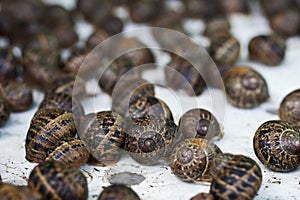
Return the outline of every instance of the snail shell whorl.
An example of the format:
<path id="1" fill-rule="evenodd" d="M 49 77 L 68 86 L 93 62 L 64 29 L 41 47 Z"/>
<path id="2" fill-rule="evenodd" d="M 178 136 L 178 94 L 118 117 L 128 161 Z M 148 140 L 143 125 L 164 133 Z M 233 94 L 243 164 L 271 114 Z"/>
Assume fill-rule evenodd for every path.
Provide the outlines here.
<path id="1" fill-rule="evenodd" d="M 292 92 L 285 96 L 280 105 L 278 112 L 278 114 L 281 120 L 286 121 L 290 123 L 299 128 L 300 128 L 300 89 L 299 89 L 292 91 Z"/>
<path id="2" fill-rule="evenodd" d="M 300 162 L 300 134 L 299 130 L 287 122 L 282 121 L 278 120 L 272 120 L 264 123 L 258 128 L 254 136 L 253 140 L 253 144 L 255 153 L 259 159 L 265 166 L 274 171 L 283 172 L 287 172 L 291 171 L 295 169 L 299 166 Z"/>

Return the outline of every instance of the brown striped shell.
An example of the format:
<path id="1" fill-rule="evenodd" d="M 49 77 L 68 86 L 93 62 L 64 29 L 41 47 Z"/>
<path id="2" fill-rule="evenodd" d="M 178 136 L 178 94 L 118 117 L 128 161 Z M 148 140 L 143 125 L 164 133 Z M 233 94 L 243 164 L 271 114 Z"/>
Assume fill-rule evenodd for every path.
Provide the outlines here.
<path id="1" fill-rule="evenodd" d="M 8 120 L 10 116 L 10 112 L 9 108 L 4 100 L 0 94 L 0 127 L 2 127 Z"/>
<path id="2" fill-rule="evenodd" d="M 128 116 L 129 114 L 129 105 L 137 99 L 141 97 L 155 96 L 154 85 L 151 83 L 146 81 L 146 80 L 139 78 L 131 78 L 127 77 L 129 78 L 123 79 L 116 85 L 114 92 L 112 96 L 112 111 L 116 112 L 122 116 Z"/>
<path id="3" fill-rule="evenodd" d="M 209 53 L 213 60 L 217 63 L 219 63 L 223 65 L 230 65 L 234 64 L 237 60 L 239 56 L 240 50 L 240 44 L 238 40 L 234 37 L 228 34 L 224 33 L 220 34 L 215 34 L 213 38 L 211 40 L 211 44 L 209 49 Z"/>
<path id="4" fill-rule="evenodd" d="M 256 71 L 248 67 L 244 67 L 235 67 L 229 70 L 229 72 L 225 75 L 224 80 L 225 88 L 227 96 L 228 101 L 233 105 L 240 108 L 252 108 L 257 106 L 267 101 L 269 97 L 269 93 L 267 84 L 264 78 Z"/>
<path id="5" fill-rule="evenodd" d="M 26 111 L 26 110 L 30 109 L 33 103 L 33 97 L 32 90 L 27 86 L 24 83 L 15 81 L 12 81 L 0 84 L 0 94 L 6 102 L 9 107 L 11 111 L 16 112 Z"/>
<path id="6" fill-rule="evenodd" d="M 3 200 L 42 200 L 42 196 L 38 193 L 37 192 L 33 192 L 29 187 L 23 186 L 16 186 L 11 184 L 5 183 L 1 184 L 0 185 L 0 199 Z"/>
<path id="7" fill-rule="evenodd" d="M 57 143 L 57 147 L 49 154 L 45 160 L 55 160 L 63 162 L 68 165 L 68 166 L 77 168 L 86 163 L 87 163 L 90 154 L 82 141 L 78 139 L 73 138 L 71 139 L 66 139 Z"/>
<path id="8" fill-rule="evenodd" d="M 49 153 L 50 153 L 55 149 L 58 142 L 68 138 L 73 138 L 77 133 L 72 113 L 63 110 L 58 108 L 53 109 L 44 109 L 37 112 L 31 121 L 29 129 L 27 133 L 25 146 L 26 152 L 26 159 L 31 162 L 35 162 L 39 163 L 45 160 Z"/>
<path id="9" fill-rule="evenodd" d="M 104 188 L 102 192 L 100 194 L 98 198 L 98 200 L 140 200 L 139 196 L 130 188 L 124 185 L 111 185 L 109 186 Z"/>
<path id="10" fill-rule="evenodd" d="M 180 179 L 184 181 L 191 182 L 210 182 L 211 178 L 211 174 L 210 176 L 212 166 L 212 162 L 214 158 L 217 154 L 221 153 L 221 151 L 216 145 L 212 143 L 207 140 L 199 138 L 193 138 L 191 139 L 186 139 L 175 148 L 172 153 L 171 158 L 170 166 L 173 173 L 175 175 Z"/>
<path id="11" fill-rule="evenodd" d="M 263 123 L 257 130 L 254 136 L 253 140 L 253 144 L 254 150 L 256 155 L 263 164 L 270 169 L 277 172 L 287 172 L 295 170 L 300 164 L 300 132 L 298 128 L 293 127 L 290 123 L 278 120 L 272 120 Z"/>
<path id="12" fill-rule="evenodd" d="M 222 199 L 251 200 L 255 197 L 261 185 L 262 181 L 262 173 L 260 168 L 258 164 L 252 159 L 243 155 L 235 155 L 227 153 L 223 153 L 215 156 L 214 161 L 214 172 L 212 178 L 210 189 L 210 194 L 214 195 L 214 199 Z"/>
<path id="13" fill-rule="evenodd" d="M 190 199 L 191 200 L 214 200 L 214 198 L 212 194 L 208 193 L 200 193 Z"/>
<path id="14" fill-rule="evenodd" d="M 134 119 L 135 119 L 143 117 L 147 115 L 154 115 L 159 116 L 173 120 L 173 116 L 171 111 L 167 104 L 163 101 L 162 100 L 155 97 L 150 96 L 148 97 L 142 97 L 138 98 L 134 101 L 130 103 L 129 108 L 130 117 Z"/>
<path id="15" fill-rule="evenodd" d="M 204 35 L 205 35 L 211 38 L 212 37 L 216 34 L 221 33 L 219 32 L 228 33 L 230 32 L 230 25 L 229 20 L 225 17 L 218 17 L 218 16 L 211 19 L 209 19 L 206 23 L 206 29 L 205 27 Z"/>
<path id="16" fill-rule="evenodd" d="M 43 199 L 56 200 L 70 199 L 77 200 L 83 200 L 88 199 L 88 187 L 86 178 L 77 168 L 72 168 L 60 161 L 49 160 L 41 163 L 34 167 L 29 176 L 28 181 L 28 185 L 32 190 L 41 194 Z"/>
<path id="17" fill-rule="evenodd" d="M 133 120 L 132 124 L 130 125 L 130 129 L 126 138 L 125 146 L 131 157 L 136 161 L 144 165 L 152 165 L 156 164 L 160 160 L 164 159 L 164 160 L 168 161 L 170 157 L 170 154 L 175 145 L 181 140 L 181 135 L 177 128 L 176 124 L 172 121 L 162 117 L 149 115 L 144 117 Z"/>
<path id="18" fill-rule="evenodd" d="M 124 123 L 124 119 L 119 115 L 111 111 L 103 111 L 95 113 L 91 113 L 81 118 L 81 122 L 79 130 L 79 136 L 93 157 L 98 161 L 98 165 L 106 166 L 115 164 L 119 161 L 120 157 L 120 150 L 124 145 L 125 140 Z"/>
<path id="19" fill-rule="evenodd" d="M 264 64 L 266 65 L 273 66 L 277 65 L 281 63 L 285 56 L 286 46 L 285 42 L 281 37 L 273 35 L 260 35 L 251 39 L 248 46 L 249 54 L 250 59 Z"/>
<path id="20" fill-rule="evenodd" d="M 298 33 L 299 35 L 300 23 L 300 19 L 299 8 L 298 10 L 294 8 L 290 8 L 286 10 L 282 10 L 276 13 L 269 18 L 269 22 L 272 29 L 278 34 L 285 37 L 296 36 Z"/>
<path id="21" fill-rule="evenodd" d="M 286 121 L 299 128 L 300 128 L 300 89 L 296 89 L 298 90 L 295 90 L 286 95 L 282 101 L 281 100 L 280 106 L 278 112 L 278 114 L 281 120 Z"/>
<path id="22" fill-rule="evenodd" d="M 219 123 L 213 114 L 209 111 L 205 109 L 197 108 L 188 111 L 183 114 L 179 120 L 179 128 L 183 135 L 186 139 L 191 138 L 201 138 L 209 140 L 211 140 L 216 137 L 221 138 L 223 137 L 223 133 L 219 124 Z"/>
<path id="23" fill-rule="evenodd" d="M 5 48 L 1 47 L 0 50 L 0 80 L 3 81 L 1 80 L 13 79 L 17 77 L 17 68 L 21 66 L 21 61 L 15 56 L 13 52 L 13 48 L 9 47 Z"/>
<path id="24" fill-rule="evenodd" d="M 190 63 L 184 59 L 178 56 L 173 55 L 171 61 L 166 65 L 169 66 L 165 68 L 165 74 L 166 82 L 167 86 L 168 86 L 175 90 L 182 90 L 187 94 L 191 96 L 196 95 L 200 95 L 202 92 L 204 88 L 205 84 L 204 80 L 198 70 Z"/>

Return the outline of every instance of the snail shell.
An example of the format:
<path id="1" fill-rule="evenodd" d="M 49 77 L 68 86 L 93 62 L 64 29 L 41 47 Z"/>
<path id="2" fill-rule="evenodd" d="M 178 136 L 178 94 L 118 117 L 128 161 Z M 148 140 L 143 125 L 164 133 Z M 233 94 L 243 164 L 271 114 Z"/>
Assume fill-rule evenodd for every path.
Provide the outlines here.
<path id="1" fill-rule="evenodd" d="M 28 110 L 32 105 L 33 103 L 33 99 L 32 90 L 23 83 L 15 81 L 10 81 L 12 82 L 8 82 L 1 84 L 0 85 L 0 94 L 6 102 L 12 112 L 19 112 Z"/>
<path id="2" fill-rule="evenodd" d="M 99 162 L 97 165 L 107 166 L 112 165 L 118 162 L 120 158 L 120 150 L 124 145 L 125 140 L 124 123 L 124 119 L 119 115 L 111 111 L 102 111 L 97 113 L 92 113 L 82 117 L 80 126 L 79 131 L 79 136 L 82 140 L 93 157 Z"/>
<path id="3" fill-rule="evenodd" d="M 229 20 L 225 17 L 215 17 L 211 19 L 209 19 L 206 23 L 206 27 L 204 32 L 204 36 L 205 35 L 209 37 L 213 37 L 216 34 L 221 33 L 219 32 L 228 33 L 230 32 L 230 25 Z"/>
<path id="4" fill-rule="evenodd" d="M 234 37 L 230 35 L 225 33 L 226 34 L 215 34 L 215 36 L 211 38 L 211 44 L 209 50 L 209 52 L 211 56 L 216 63 L 219 63 L 225 65 L 230 65 L 234 64 L 237 60 L 239 56 L 240 50 L 240 44 L 238 40 Z"/>
<path id="5" fill-rule="evenodd" d="M 15 56 L 13 52 L 13 48 L 0 48 L 0 80 L 3 81 L 1 80 L 13 79 L 17 77 L 17 69 L 20 65 L 21 67 L 21 61 Z"/>
<path id="6" fill-rule="evenodd" d="M 172 56 L 172 60 L 168 64 L 169 67 L 165 68 L 165 72 L 166 84 L 170 87 L 176 90 L 181 90 L 185 91 L 188 95 L 192 96 L 193 95 L 200 95 L 205 85 L 204 79 L 202 77 L 200 73 L 196 69 L 196 68 L 187 61 L 182 58 L 178 56 Z"/>
<path id="7" fill-rule="evenodd" d="M 10 116 L 10 111 L 6 103 L 0 94 L 0 127 L 2 127 L 8 120 Z"/>
<path id="8" fill-rule="evenodd" d="M 190 199 L 191 200 L 214 200 L 214 198 L 212 194 L 208 193 L 200 193 Z"/>
<path id="9" fill-rule="evenodd" d="M 112 186 L 105 187 L 103 191 L 101 193 L 98 198 L 98 200 L 106 200 L 110 199 L 117 200 L 140 200 L 139 196 L 130 188 L 124 185 L 110 185 Z"/>
<path id="10" fill-rule="evenodd" d="M 170 154 L 174 146 L 181 140 L 181 136 L 180 132 L 178 132 L 176 124 L 172 121 L 168 119 L 162 117 L 156 116 L 151 116 L 149 115 L 144 117 L 136 119 L 131 123 L 130 129 L 126 138 L 125 146 L 131 157 L 136 161 L 144 165 L 152 165 L 156 164 L 159 160 L 163 159 L 168 161 L 170 157 Z"/>
<path id="11" fill-rule="evenodd" d="M 299 34 L 300 24 L 300 19 L 299 8 L 298 10 L 293 8 L 293 5 L 292 8 L 290 8 L 286 10 L 281 10 L 280 12 L 276 13 L 269 18 L 270 25 L 273 30 L 280 35 L 287 37 L 294 36 L 298 34 Z"/>
<path id="12" fill-rule="evenodd" d="M 227 153 L 223 153 L 215 156 L 214 161 L 214 167 L 210 189 L 210 193 L 214 196 L 214 199 L 245 199 L 252 200 L 256 195 L 261 185 L 262 181 L 262 173 L 260 168 L 258 164 L 252 159 L 243 155 L 235 155 Z"/>
<path id="13" fill-rule="evenodd" d="M 98 27 L 97 28 L 89 37 L 86 42 L 86 47 L 87 45 L 88 49 L 93 49 L 102 42 L 108 38 L 109 38 L 109 37 L 108 33 L 104 30 Z"/>
<path id="14" fill-rule="evenodd" d="M 264 123 L 258 128 L 254 136 L 253 140 L 253 144 L 254 150 L 256 155 L 263 164 L 270 169 L 277 172 L 288 172 L 294 170 L 299 166 L 300 162 L 300 133 L 299 129 L 295 128 L 290 124 L 286 122 L 278 120 L 272 120 Z"/>
<path id="15" fill-rule="evenodd" d="M 286 45 L 284 40 L 278 36 L 272 35 L 269 36 L 265 35 L 260 35 L 255 37 L 250 40 L 248 48 L 249 50 L 249 55 L 250 59 L 271 66 L 277 65 L 281 63 L 284 58 L 285 55 Z"/>
<path id="16" fill-rule="evenodd" d="M 173 173 L 179 178 L 184 181 L 191 182 L 210 182 L 211 178 L 211 174 L 210 176 L 212 166 L 212 162 L 214 158 L 217 154 L 221 153 L 221 151 L 216 145 L 212 143 L 207 140 L 199 138 L 193 138 L 191 139 L 186 139 L 174 149 L 171 158 L 170 166 Z"/>
<path id="17" fill-rule="evenodd" d="M 186 139 L 191 138 L 201 138 L 209 140 L 211 140 L 216 137 L 221 138 L 222 138 L 223 134 L 223 133 L 219 124 L 217 120 L 213 114 L 209 111 L 204 109 L 199 108 L 195 108 L 190 110 L 183 114 L 179 120 L 179 128 L 183 135 Z"/>
<path id="18" fill-rule="evenodd" d="M 29 188 L 25 186 L 16 186 L 11 184 L 3 183 L 1 184 L 0 185 L 0 199 L 3 200 L 12 200 L 16 199 L 21 200 L 42 200 L 42 196 L 39 193 L 35 192 L 34 192 Z"/>
<path id="19" fill-rule="evenodd" d="M 90 155 L 84 144 L 81 140 L 72 138 L 74 139 L 67 139 L 63 141 L 59 141 L 56 148 L 49 154 L 45 160 L 57 160 L 63 162 L 71 167 L 73 167 L 77 168 L 84 164 L 88 161 Z"/>
<path id="20" fill-rule="evenodd" d="M 150 97 L 141 97 L 130 103 L 129 107 L 129 111 L 130 115 L 133 119 L 135 119 L 143 117 L 147 115 L 154 115 L 163 117 L 169 119 L 173 121 L 173 116 L 171 111 L 166 103 L 158 98 L 149 96 Z"/>
<path id="21" fill-rule="evenodd" d="M 114 92 L 112 96 L 112 111 L 116 112 L 122 116 L 128 116 L 129 114 L 129 107 L 132 102 L 141 97 L 155 96 L 154 85 L 141 78 L 135 78 L 129 77 L 120 81 L 119 81 L 115 88 Z"/>
<path id="22" fill-rule="evenodd" d="M 224 14 L 237 13 L 243 13 L 247 14 L 249 11 L 250 9 L 247 0 L 226 0 L 228 1 L 217 0 L 218 6 L 221 12 L 226 13 Z"/>
<path id="23" fill-rule="evenodd" d="M 281 120 L 286 121 L 299 128 L 300 128 L 300 89 L 298 89 L 293 91 L 284 97 L 284 98 L 281 102 L 278 112 L 279 116 Z"/>
<path id="24" fill-rule="evenodd" d="M 62 162 L 53 160 L 49 160 L 41 163 L 34 167 L 29 176 L 28 181 L 28 185 L 30 189 L 41 194 L 43 197 L 43 199 L 57 199 L 61 200 L 64 199 L 83 200 L 88 198 L 88 189 L 86 177 L 76 168 L 71 168 L 67 165 Z"/>
<path id="25" fill-rule="evenodd" d="M 257 106 L 266 101 L 269 97 L 269 93 L 266 81 L 258 72 L 248 67 L 235 67 L 230 69 L 228 73 L 225 75 L 224 80 L 225 88 L 228 100 L 231 104 L 237 107 L 242 108 L 251 108 Z"/>
<path id="26" fill-rule="evenodd" d="M 62 141 L 67 138 L 73 138 L 77 133 L 72 113 L 63 110 L 58 108 L 53 109 L 44 109 L 37 112 L 31 121 L 29 129 L 27 133 L 25 146 L 26 152 L 26 159 L 31 162 L 35 162 L 39 163 L 45 160 L 49 153 L 50 153 L 56 148 L 57 142 Z"/>

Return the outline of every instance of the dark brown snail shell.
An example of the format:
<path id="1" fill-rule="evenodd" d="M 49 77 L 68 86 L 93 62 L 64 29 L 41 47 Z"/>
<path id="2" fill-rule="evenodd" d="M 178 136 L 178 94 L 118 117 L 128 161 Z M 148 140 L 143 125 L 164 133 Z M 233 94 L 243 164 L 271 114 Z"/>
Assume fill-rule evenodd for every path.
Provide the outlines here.
<path id="1" fill-rule="evenodd" d="M 219 32 L 228 33 L 230 32 L 230 24 L 228 19 L 224 16 L 220 17 L 215 17 L 211 19 L 209 19 L 206 23 L 206 27 L 204 31 L 204 35 L 205 35 L 210 38 L 211 38 L 216 34 L 221 33 Z"/>
<path id="2" fill-rule="evenodd" d="M 130 103 L 129 108 L 130 117 L 134 119 L 140 118 L 145 116 L 148 115 L 153 115 L 160 116 L 166 118 L 167 118 L 173 121 L 173 116 L 171 111 L 166 103 L 158 98 L 149 96 L 150 97 L 142 97 L 138 98 L 134 101 Z"/>
<path id="3" fill-rule="evenodd" d="M 273 35 L 260 35 L 251 39 L 248 46 L 249 54 L 250 59 L 270 66 L 274 66 L 280 64 L 284 58 L 285 56 L 286 45 L 284 40 L 281 37 Z"/>
<path id="4" fill-rule="evenodd" d="M 21 200 L 42 200 L 42 196 L 38 193 L 37 192 L 33 192 L 29 187 L 23 186 L 17 186 L 10 184 L 6 183 L 2 183 L 1 185 L 0 183 L 0 199 L 3 200 L 16 200 L 14 199 Z"/>
<path id="5" fill-rule="evenodd" d="M 261 185 L 262 181 L 262 173 L 260 168 L 258 164 L 252 159 L 243 155 L 235 155 L 227 153 L 222 153 L 215 156 L 214 161 L 214 174 L 212 175 L 212 179 L 210 188 L 210 192 L 214 197 L 214 199 L 245 199 L 252 200 L 256 195 Z"/>
<path id="6" fill-rule="evenodd" d="M 63 110 L 58 108 L 52 109 L 45 109 L 37 111 L 37 112 L 31 121 L 29 129 L 27 133 L 25 145 L 26 153 L 26 159 L 31 162 L 35 162 L 39 163 L 45 160 L 49 153 L 50 153 L 55 149 L 58 142 L 68 138 L 73 138 L 77 133 L 72 113 Z"/>
<path id="7" fill-rule="evenodd" d="M 172 56 L 172 57 L 171 61 L 166 65 L 169 66 L 165 68 L 165 72 L 166 84 L 173 89 L 178 90 L 182 90 L 186 93 L 191 96 L 196 95 L 200 95 L 202 92 L 204 88 L 205 84 L 204 80 L 199 72 L 194 66 L 184 59 L 178 56 Z"/>
<path id="8" fill-rule="evenodd" d="M 238 13 L 248 13 L 250 9 L 247 0 L 225 0 L 227 1 L 221 0 L 217 0 L 217 3 L 220 10 L 222 12 L 225 14 Z"/>
<path id="9" fill-rule="evenodd" d="M 216 1 L 204 0 L 182 0 L 184 4 L 185 10 L 185 16 L 189 17 L 196 18 L 208 19 L 216 15 L 218 11 Z"/>
<path id="10" fill-rule="evenodd" d="M 266 81 L 258 72 L 248 67 L 234 67 L 228 71 L 224 78 L 224 83 L 228 101 L 233 105 L 240 108 L 252 108 L 259 105 L 268 100 L 269 96 L 269 93 Z"/>
<path id="11" fill-rule="evenodd" d="M 183 114 L 179 120 L 179 125 L 178 125 L 181 132 L 186 139 L 191 138 L 202 138 L 204 139 L 211 140 L 216 137 L 221 138 L 223 137 L 223 133 L 219 123 L 216 118 L 210 111 L 203 109 L 199 108 L 195 108 L 188 111 Z"/>
<path id="12" fill-rule="evenodd" d="M 212 194 L 208 193 L 200 193 L 190 199 L 191 200 L 214 200 L 214 198 Z"/>
<path id="13" fill-rule="evenodd" d="M 88 189 L 86 177 L 76 168 L 72 168 L 60 161 L 48 160 L 50 161 L 45 161 L 41 163 L 34 167 L 29 176 L 28 180 L 28 184 L 29 188 L 36 192 L 40 193 L 44 199 L 66 199 L 81 200 L 88 199 Z"/>
<path id="14" fill-rule="evenodd" d="M 125 140 L 124 123 L 124 119 L 119 115 L 111 111 L 100 111 L 102 112 L 92 113 L 82 117 L 80 126 L 79 131 L 79 136 L 93 157 L 99 162 L 97 165 L 107 166 L 112 165 L 118 162 L 120 158 L 120 150 L 124 145 Z"/>
<path id="15" fill-rule="evenodd" d="M 124 185 L 111 185 L 109 186 L 104 188 L 102 192 L 100 194 L 98 198 L 98 200 L 106 200 L 110 199 L 115 200 L 140 200 L 139 196 L 137 195 L 135 191 L 134 191 L 130 188 Z"/>
<path id="16" fill-rule="evenodd" d="M 56 148 L 49 154 L 45 160 L 55 160 L 63 162 L 68 165 L 68 166 L 77 168 L 86 163 L 87 163 L 90 154 L 81 140 L 72 138 L 74 139 L 66 139 L 63 141 L 59 141 Z"/>
<path id="17" fill-rule="evenodd" d="M 129 107 L 132 102 L 141 97 L 155 96 L 154 85 L 151 83 L 143 79 L 139 78 L 133 78 L 129 77 L 123 80 L 123 78 L 116 86 L 114 92 L 112 96 L 112 111 L 116 112 L 122 116 L 128 116 L 129 114 Z"/>
<path id="18" fill-rule="evenodd" d="M 290 123 L 278 120 L 272 120 L 264 123 L 259 127 L 255 133 L 253 140 L 253 144 L 254 150 L 256 155 L 263 164 L 268 168 L 274 171 L 279 172 L 287 172 L 295 170 L 300 164 L 300 132 L 298 128 L 293 127 Z"/>
<path id="19" fill-rule="evenodd" d="M 32 90 L 27 86 L 24 83 L 15 81 L 10 81 L 12 82 L 8 82 L 0 84 L 0 94 L 3 98 L 9 107 L 11 111 L 16 112 L 20 112 L 28 110 L 32 105 L 33 103 L 33 97 Z"/>
<path id="20" fill-rule="evenodd" d="M 86 42 L 86 44 L 87 48 L 92 49 L 94 48 L 109 37 L 108 33 L 104 30 L 100 28 L 97 28 L 89 37 Z"/>
<path id="21" fill-rule="evenodd" d="M 8 120 L 10 116 L 10 112 L 9 108 L 4 100 L 0 94 L 0 127 L 2 127 Z"/>
<path id="22" fill-rule="evenodd" d="M 130 126 L 130 131 L 128 131 L 128 135 L 126 137 L 125 147 L 126 149 L 134 160 L 144 165 L 153 165 L 157 164 L 159 160 L 164 160 L 169 161 L 171 152 L 174 147 L 181 139 L 181 135 L 177 128 L 176 124 L 172 121 L 168 119 L 157 116 L 149 115 L 144 117 L 133 120 Z"/>
<path id="23" fill-rule="evenodd" d="M 0 48 L 0 80 L 15 79 L 17 76 L 17 68 L 20 67 L 21 67 L 21 61 L 15 56 L 13 52 L 13 48 Z"/>
<path id="24" fill-rule="evenodd" d="M 223 65 L 230 65 L 234 64 L 237 60 L 239 56 L 240 52 L 240 44 L 238 40 L 234 37 L 227 33 L 223 33 L 221 34 L 215 34 L 211 39 L 211 44 L 209 48 L 209 53 L 213 60 L 217 63 L 219 63 Z"/>
<path id="25" fill-rule="evenodd" d="M 222 151 L 215 145 L 207 140 L 199 138 L 193 138 L 191 139 L 186 139 L 181 143 L 173 150 L 171 158 L 170 166 L 173 173 L 175 175 L 179 178 L 184 181 L 191 182 L 210 182 L 211 178 L 211 174 L 212 164 L 214 157 Z"/>
<path id="26" fill-rule="evenodd" d="M 300 128 L 300 89 L 296 89 L 298 90 L 295 90 L 286 95 L 282 101 L 281 100 L 280 106 L 278 112 L 278 114 L 281 120 L 286 121 L 299 128 Z"/>
<path id="27" fill-rule="evenodd" d="M 163 2 L 159 0 L 148 1 L 146 0 L 133 0 L 129 5 L 129 11 L 130 17 L 133 22 L 140 23 L 149 22 L 156 18 L 159 13 L 163 10 Z"/>

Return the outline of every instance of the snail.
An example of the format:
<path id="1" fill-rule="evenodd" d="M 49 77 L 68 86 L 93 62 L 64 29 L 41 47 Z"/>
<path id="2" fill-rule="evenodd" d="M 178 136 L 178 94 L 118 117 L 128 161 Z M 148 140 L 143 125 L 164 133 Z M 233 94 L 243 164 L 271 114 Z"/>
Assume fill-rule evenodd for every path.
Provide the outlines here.
<path id="1" fill-rule="evenodd" d="M 84 164 L 88 161 L 90 155 L 84 144 L 81 140 L 72 138 L 74 139 L 66 139 L 62 141 L 59 141 L 56 146 L 57 146 L 46 158 L 45 160 L 57 160 L 63 162 L 68 165 L 68 166 L 77 168 Z"/>
<path id="2" fill-rule="evenodd" d="M 76 130 L 74 121 L 72 113 L 63 110 L 58 108 L 52 109 L 45 109 L 37 111 L 37 112 L 31 121 L 29 129 L 27 133 L 25 145 L 26 155 L 26 159 L 31 162 L 39 163 L 45 160 L 49 153 L 50 153 L 55 149 L 58 142 L 68 138 L 74 138 L 77 132 Z"/>
<path id="3" fill-rule="evenodd" d="M 255 133 L 253 140 L 253 145 L 255 153 L 258 158 L 265 166 L 271 170 L 278 172 L 289 172 L 295 170 L 300 164 L 300 131 L 289 123 L 284 121 L 278 120 L 272 120 L 265 122 L 259 127 Z"/>
<path id="4" fill-rule="evenodd" d="M 223 65 L 230 65 L 234 64 L 237 60 L 239 56 L 240 50 L 240 44 L 238 40 L 234 37 L 227 33 L 218 33 L 220 34 L 215 34 L 211 39 L 211 44 L 209 48 L 209 53 L 214 61 Z"/>
<path id="5" fill-rule="evenodd" d="M 139 196 L 137 195 L 135 191 L 134 191 L 130 188 L 124 185 L 111 185 L 109 186 L 104 188 L 102 192 L 100 194 L 98 198 L 98 200 L 110 200 L 108 199 L 115 200 L 140 200 Z"/>
<path id="6" fill-rule="evenodd" d="M 178 126 L 183 135 L 186 139 L 191 138 L 205 138 L 203 139 L 211 140 L 216 137 L 221 138 L 223 137 L 223 133 L 219 123 L 216 118 L 210 111 L 203 109 L 199 108 L 195 108 L 190 110 L 186 112 L 180 117 Z"/>
<path id="7" fill-rule="evenodd" d="M 167 118 L 173 121 L 173 117 L 172 113 L 167 104 L 163 101 L 155 97 L 150 96 L 148 97 L 142 97 L 138 98 L 134 101 L 130 103 L 129 107 L 129 111 L 130 115 L 133 119 L 135 119 L 143 117 L 147 115 L 153 115 L 160 116 L 166 118 Z"/>
<path id="8" fill-rule="evenodd" d="M 186 17 L 190 18 L 199 18 L 207 20 L 218 14 L 218 9 L 216 1 L 210 2 L 212 1 L 206 0 L 200 0 L 202 1 L 196 0 L 182 0 L 183 4 L 184 2 L 185 11 L 184 13 Z"/>
<path id="9" fill-rule="evenodd" d="M 298 90 L 295 90 L 286 95 L 282 101 L 281 100 L 280 106 L 278 112 L 280 119 L 288 122 L 299 128 L 300 128 L 300 89 L 296 89 Z"/>
<path id="10" fill-rule="evenodd" d="M 258 164 L 252 159 L 246 156 L 242 155 L 235 155 L 228 153 L 222 153 L 215 156 L 214 160 L 212 178 L 210 189 L 210 194 L 214 195 L 214 199 L 245 199 L 252 200 L 256 195 L 261 185 L 262 181 L 262 173 L 260 168 Z"/>
<path id="11" fill-rule="evenodd" d="M 142 23 L 149 22 L 156 18 L 158 14 L 160 14 L 163 9 L 163 2 L 158 0 L 151 1 L 143 0 L 138 0 L 140 1 L 133 0 L 129 5 L 129 11 L 130 17 L 132 21 L 138 23 Z"/>
<path id="12" fill-rule="evenodd" d="M 268 100 L 269 96 L 268 86 L 264 78 L 258 72 L 254 70 L 249 67 L 245 67 L 241 66 L 242 67 L 235 67 L 229 70 L 227 74 L 225 75 L 224 80 L 225 88 L 227 96 L 228 101 L 233 105 L 240 108 L 252 108 L 259 105 Z"/>
<path id="13" fill-rule="evenodd" d="M 206 27 L 204 31 L 204 35 L 205 35 L 211 38 L 212 37 L 214 37 L 214 35 L 219 33 L 221 32 L 225 33 L 229 33 L 230 31 L 230 25 L 229 21 L 226 17 L 222 16 L 218 16 L 208 20 L 206 23 Z"/>
<path id="14" fill-rule="evenodd" d="M 0 48 L 0 80 L 14 79 L 18 76 L 17 71 L 18 67 L 21 66 L 21 62 L 20 59 L 15 56 L 13 52 L 13 48 L 9 47 L 3 48 L 4 47 Z"/>
<path id="15" fill-rule="evenodd" d="M 173 151 L 171 156 L 171 160 L 169 164 L 172 171 L 174 175 L 175 175 L 180 179 L 184 181 L 191 182 L 210 182 L 211 178 L 211 174 L 212 164 L 214 157 L 222 151 L 216 145 L 212 143 L 207 140 L 199 138 L 193 138 L 191 139 L 186 139 L 176 147 Z"/>
<path id="16" fill-rule="evenodd" d="M 114 92 L 112 95 L 112 111 L 113 111 L 119 114 L 124 117 L 129 115 L 129 107 L 132 102 L 141 97 L 155 96 L 154 86 L 152 83 L 148 82 L 145 80 L 140 78 L 126 77 L 125 79 L 121 79 L 115 87 Z"/>
<path id="17" fill-rule="evenodd" d="M 214 198 L 212 194 L 208 193 L 201 193 L 197 194 L 197 195 L 192 197 L 190 200 L 214 200 Z"/>
<path id="18" fill-rule="evenodd" d="M 246 14 L 249 13 L 250 9 L 247 0 L 226 0 L 228 1 L 217 0 L 218 8 L 219 6 L 220 11 L 226 14 L 237 13 L 242 13 Z"/>
<path id="19" fill-rule="evenodd" d="M 21 82 L 13 81 L 12 81 L 0 84 L 0 94 L 3 98 L 9 107 L 12 112 L 21 112 L 30 109 L 33 103 L 33 96 L 32 91 L 28 86 Z"/>
<path id="20" fill-rule="evenodd" d="M 12 200 L 16 199 L 21 200 L 42 200 L 42 196 L 38 193 L 37 192 L 33 192 L 29 187 L 25 186 L 18 186 L 6 183 L 0 183 L 0 199 L 3 200 L 8 200 L 12 199 Z"/>
<path id="21" fill-rule="evenodd" d="M 10 116 L 10 110 L 6 103 L 0 94 L 0 127 L 2 127 L 8 120 Z"/>
<path id="22" fill-rule="evenodd" d="M 53 160 L 49 160 L 41 163 L 34 167 L 30 173 L 28 180 L 28 187 L 32 190 L 41 194 L 44 199 L 66 199 L 81 200 L 88 199 L 88 187 L 86 178 L 78 169 L 70 167 L 62 162 Z"/>
<path id="23" fill-rule="evenodd" d="M 292 9 L 282 10 L 276 13 L 269 18 L 269 22 L 272 29 L 278 34 L 282 36 L 287 37 L 295 36 L 299 34 L 300 24 L 300 19 L 299 10 L 293 8 L 295 6 L 293 5 L 292 5 Z"/>
<path id="24" fill-rule="evenodd" d="M 86 47 L 87 45 L 88 49 L 93 49 L 97 47 L 97 45 L 98 45 L 102 42 L 108 38 L 109 38 L 109 37 L 108 33 L 103 29 L 98 27 L 97 28 L 89 37 L 86 42 Z"/>
<path id="25" fill-rule="evenodd" d="M 125 140 L 125 136 L 124 127 L 125 126 L 123 117 L 111 111 L 103 111 L 95 113 L 91 113 L 81 118 L 81 122 L 79 126 L 79 136 L 84 143 L 91 154 L 98 161 L 98 165 L 106 166 L 115 164 L 119 161 L 120 157 L 120 148 L 123 148 Z"/>
<path id="26" fill-rule="evenodd" d="M 266 65 L 273 66 L 277 65 L 281 63 L 285 56 L 286 46 L 285 42 L 281 37 L 273 35 L 260 35 L 251 39 L 248 46 L 249 54 L 250 59 L 264 64 Z"/>
<path id="27" fill-rule="evenodd" d="M 204 80 L 198 70 L 190 63 L 184 59 L 178 56 L 174 55 L 169 63 L 165 69 L 165 72 L 166 84 L 170 87 L 176 90 L 182 90 L 187 94 L 191 96 L 194 95 L 200 95 L 202 92 L 204 88 L 205 84 Z"/>
<path id="28" fill-rule="evenodd" d="M 156 164 L 160 160 L 164 160 L 168 161 L 170 157 L 170 154 L 175 145 L 181 140 L 181 135 L 177 128 L 176 124 L 172 121 L 168 119 L 158 116 L 148 115 L 134 120 L 133 120 L 127 135 L 126 138 L 125 147 L 126 149 L 134 160 L 144 165 L 152 165 Z"/>

